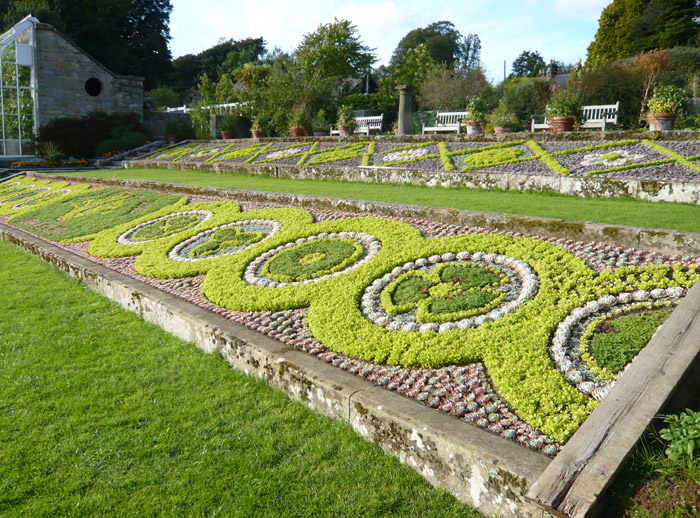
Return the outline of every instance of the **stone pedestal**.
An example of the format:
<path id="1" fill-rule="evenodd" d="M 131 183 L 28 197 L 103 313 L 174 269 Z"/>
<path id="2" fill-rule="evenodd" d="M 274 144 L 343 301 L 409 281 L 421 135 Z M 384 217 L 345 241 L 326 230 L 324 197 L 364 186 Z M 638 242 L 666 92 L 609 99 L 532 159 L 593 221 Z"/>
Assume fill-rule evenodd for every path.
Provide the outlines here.
<path id="1" fill-rule="evenodd" d="M 407 85 L 400 85 L 395 88 L 399 91 L 399 104 L 398 127 L 398 135 L 412 135 L 412 96 L 413 86 Z"/>

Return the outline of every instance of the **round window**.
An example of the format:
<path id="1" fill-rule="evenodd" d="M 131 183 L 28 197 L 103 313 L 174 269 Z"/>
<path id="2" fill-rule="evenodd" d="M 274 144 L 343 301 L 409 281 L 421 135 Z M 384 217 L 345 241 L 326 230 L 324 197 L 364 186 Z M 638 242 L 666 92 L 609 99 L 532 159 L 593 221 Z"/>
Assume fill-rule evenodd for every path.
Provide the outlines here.
<path id="1" fill-rule="evenodd" d="M 95 97 L 101 93 L 102 89 L 102 85 L 99 79 L 93 77 L 88 79 L 85 83 L 85 90 L 90 96 Z"/>

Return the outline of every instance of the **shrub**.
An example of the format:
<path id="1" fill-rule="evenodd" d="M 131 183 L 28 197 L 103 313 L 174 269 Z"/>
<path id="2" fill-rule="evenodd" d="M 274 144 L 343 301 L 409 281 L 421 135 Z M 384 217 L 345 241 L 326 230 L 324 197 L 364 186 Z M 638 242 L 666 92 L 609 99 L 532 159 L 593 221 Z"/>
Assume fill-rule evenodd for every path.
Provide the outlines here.
<path id="1" fill-rule="evenodd" d="M 503 97 L 499 102 L 498 107 L 492 111 L 489 120 L 494 127 L 510 127 L 515 129 L 519 127 L 519 122 L 514 112 L 511 108 L 507 98 Z"/>
<path id="2" fill-rule="evenodd" d="M 516 78 L 507 80 L 505 88 L 509 104 L 522 126 L 528 127 L 533 115 L 544 113 L 551 94 L 551 88 L 552 84 L 549 80 L 541 79 Z"/>
<path id="3" fill-rule="evenodd" d="M 218 128 L 222 131 L 228 131 L 232 132 L 237 133 L 237 121 L 238 117 L 234 115 L 228 115 L 224 116 Z"/>
<path id="4" fill-rule="evenodd" d="M 618 119 L 620 127 L 626 129 L 636 128 L 639 124 L 640 108 L 644 82 L 643 78 L 639 71 L 621 62 L 615 62 L 602 65 L 583 73 L 581 77 L 581 85 L 587 92 L 589 104 L 612 104 L 620 100 L 620 109 Z"/>
<path id="5" fill-rule="evenodd" d="M 685 89 L 689 87 L 689 78 L 700 73 L 700 49 L 696 47 L 677 47 L 668 49 L 665 66 L 660 72 L 658 78 L 659 83 L 666 85 L 673 85 Z"/>
<path id="6" fill-rule="evenodd" d="M 39 128 L 39 140 L 43 142 L 52 142 L 56 144 L 68 155 L 75 157 L 91 157 L 95 155 L 96 148 L 99 143 L 112 137 L 112 133 L 117 127 L 128 126 L 131 131 L 142 131 L 137 119 L 131 115 L 107 114 L 99 112 L 93 112 L 82 117 L 68 117 L 55 119 L 48 124 Z"/>
<path id="7" fill-rule="evenodd" d="M 99 143 L 95 150 L 95 156 L 104 156 L 111 152 L 122 150 L 130 150 L 142 146 L 147 142 L 147 138 L 143 133 L 137 132 L 131 132 L 131 133 L 121 136 L 111 138 Z"/>
<path id="8" fill-rule="evenodd" d="M 417 97 L 421 107 L 431 110 L 441 110 L 452 111 L 463 110 L 465 99 L 476 95 L 486 88 L 488 82 L 481 68 L 479 67 L 474 69 L 457 71 L 440 69 L 428 77 L 421 87 Z"/>
<path id="9" fill-rule="evenodd" d="M 165 125 L 165 135 L 174 135 L 177 141 L 179 141 L 194 138 L 195 136 L 195 132 L 192 126 L 189 122 L 181 122 L 174 118 L 170 118 Z"/>

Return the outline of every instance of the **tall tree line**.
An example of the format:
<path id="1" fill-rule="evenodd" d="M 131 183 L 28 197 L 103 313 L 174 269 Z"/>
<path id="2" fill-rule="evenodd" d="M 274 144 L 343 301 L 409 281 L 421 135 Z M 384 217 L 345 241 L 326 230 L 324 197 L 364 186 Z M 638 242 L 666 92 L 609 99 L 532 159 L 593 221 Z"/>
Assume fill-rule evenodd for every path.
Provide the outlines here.
<path id="1" fill-rule="evenodd" d="M 169 18 L 173 8 L 169 0 L 0 0 L 0 19 L 6 29 L 30 13 L 43 22 L 51 24 L 89 54 L 115 73 L 145 77 L 145 88 L 149 89 L 168 80 L 172 72 L 172 57 L 168 47 L 169 35 Z"/>
<path id="2" fill-rule="evenodd" d="M 640 52 L 658 48 L 670 48 L 678 46 L 698 46 L 700 42 L 700 2 L 696 0 L 614 0 L 602 13 L 599 22 L 599 27 L 594 40 L 589 47 L 586 65 L 592 66 L 609 62 L 634 55 Z"/>

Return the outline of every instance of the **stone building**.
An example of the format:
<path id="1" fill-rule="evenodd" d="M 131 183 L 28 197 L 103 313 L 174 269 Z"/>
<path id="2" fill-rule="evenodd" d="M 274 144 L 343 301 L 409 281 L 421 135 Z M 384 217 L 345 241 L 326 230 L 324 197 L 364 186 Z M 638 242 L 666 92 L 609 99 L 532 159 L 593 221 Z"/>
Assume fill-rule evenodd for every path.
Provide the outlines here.
<path id="1" fill-rule="evenodd" d="M 2 128 L 0 147 L 0 157 L 34 156 L 34 137 L 38 128 L 59 117 L 80 116 L 97 111 L 106 113 L 131 114 L 143 121 L 143 77 L 115 75 L 49 25 L 31 16 L 27 16 L 0 36 L 0 109 Z"/>

